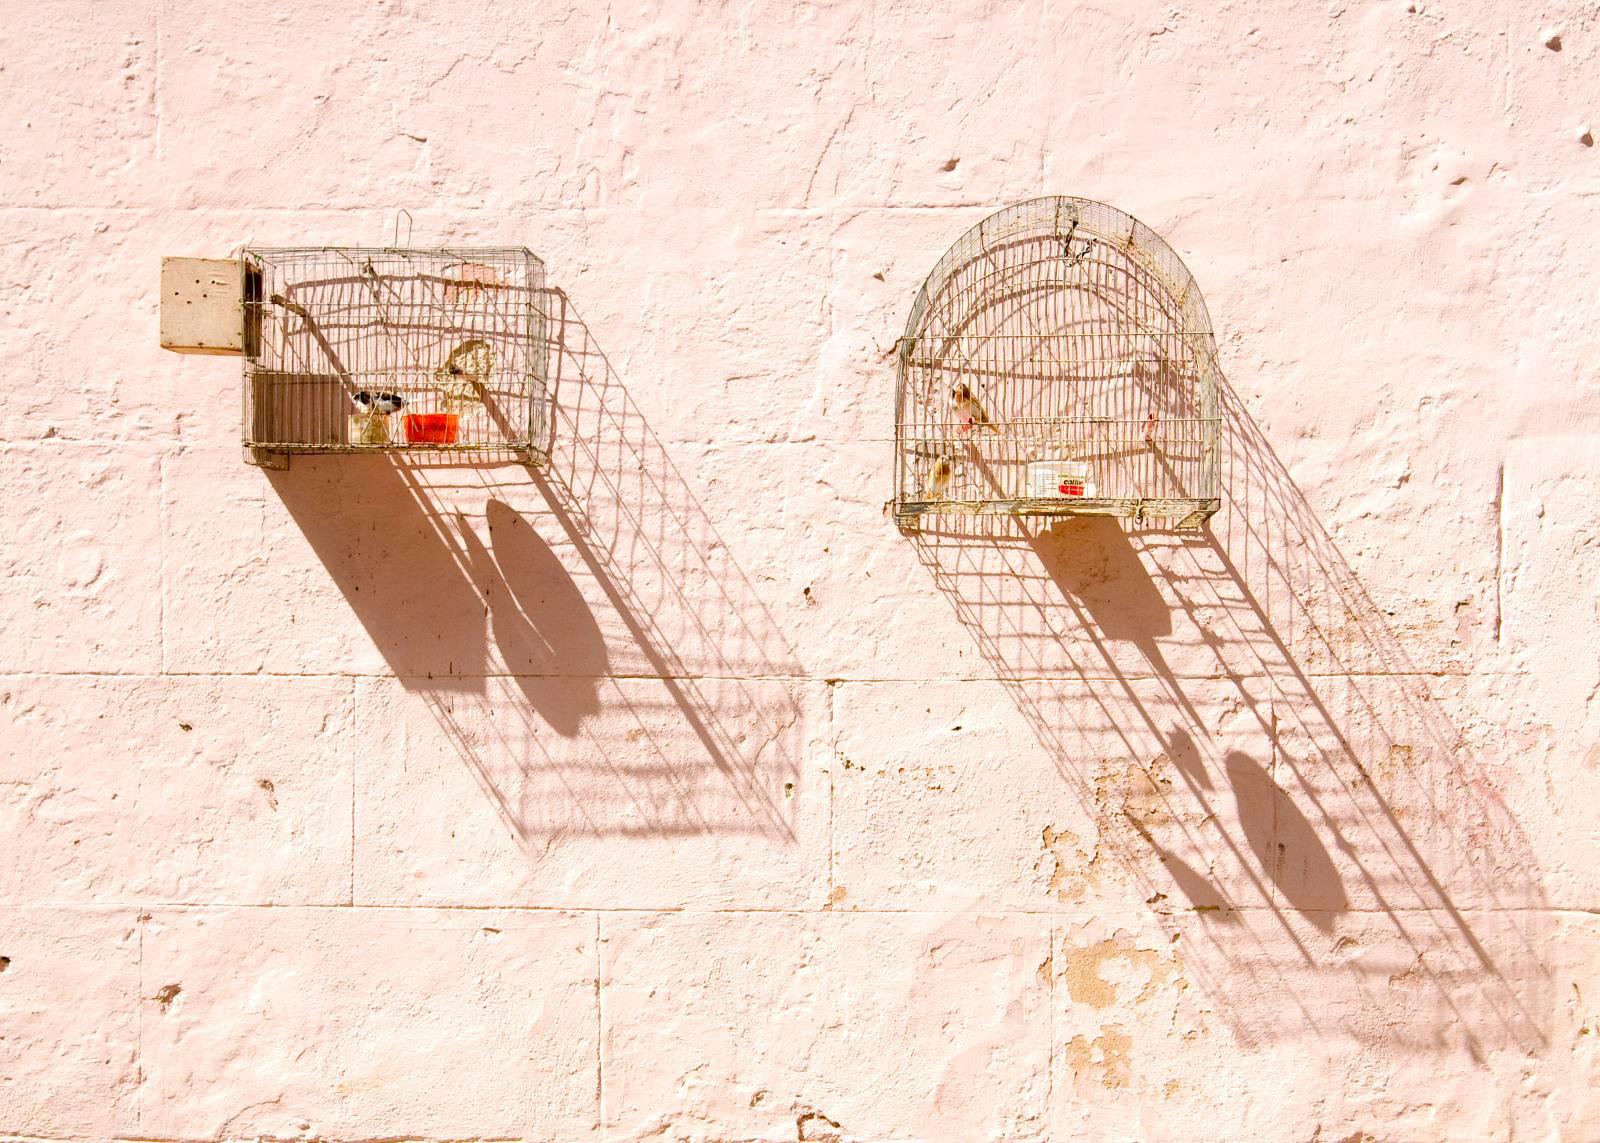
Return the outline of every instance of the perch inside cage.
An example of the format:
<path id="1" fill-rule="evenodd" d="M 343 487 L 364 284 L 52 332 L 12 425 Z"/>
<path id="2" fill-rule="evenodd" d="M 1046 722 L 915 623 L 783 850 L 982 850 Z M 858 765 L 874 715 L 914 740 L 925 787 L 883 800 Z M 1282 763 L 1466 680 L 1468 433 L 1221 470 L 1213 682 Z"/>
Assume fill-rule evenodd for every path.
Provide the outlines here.
<path id="1" fill-rule="evenodd" d="M 1218 509 L 1219 423 L 1215 340 L 1201 294 L 1180 259 L 1154 232 L 1121 211 L 1089 200 L 1055 197 L 1023 202 L 992 215 L 958 239 L 922 285 L 898 348 L 895 517 L 904 525 L 930 514 L 1103 515 L 1172 520 L 1180 527 L 1197 528 Z"/>
<path id="2" fill-rule="evenodd" d="M 396 451 L 502 454 L 537 465 L 548 457 L 547 354 L 543 264 L 522 248 L 421 250 L 392 248 L 248 248 L 243 255 L 244 309 L 244 441 L 248 456 L 264 464 L 294 453 Z"/>

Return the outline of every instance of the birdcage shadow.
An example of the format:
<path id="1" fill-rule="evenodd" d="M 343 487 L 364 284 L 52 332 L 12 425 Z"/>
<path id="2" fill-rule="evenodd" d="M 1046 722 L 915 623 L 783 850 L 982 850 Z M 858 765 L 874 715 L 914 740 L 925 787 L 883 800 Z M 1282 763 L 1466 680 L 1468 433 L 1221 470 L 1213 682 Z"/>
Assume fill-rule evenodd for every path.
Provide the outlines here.
<path id="1" fill-rule="evenodd" d="M 492 465 L 434 454 L 302 459 L 293 470 L 268 476 L 404 692 L 427 711 L 425 720 L 400 710 L 402 752 L 416 758 L 439 746 L 465 765 L 513 838 L 532 854 L 546 854 L 560 839 L 583 836 L 675 837 L 745 835 L 793 844 L 804 725 L 794 655 L 701 506 L 563 294 L 549 289 L 540 296 L 550 334 L 549 383 L 563 410 L 547 467 L 532 471 L 518 463 Z"/>
<path id="2" fill-rule="evenodd" d="M 1414 665 L 1236 394 L 1219 378 L 1222 510 L 1202 536 L 1111 520 L 923 520 L 913 538 L 918 554 L 1099 834 L 1082 848 L 1110 857 L 1127 886 L 1183 946 L 1185 967 L 1247 1047 L 1301 1034 L 1480 1055 L 1497 1047 L 1536 1052 L 1544 1047 L 1551 992 L 1539 951 L 1548 923 L 1540 877 L 1529 844 L 1433 693 L 1435 678 Z M 1390 977 L 1421 982 L 1416 1020 L 1399 1024 L 1383 1015 L 1396 1003 Z M 1350 942 L 1381 944 L 1382 954 L 1347 957 Z"/>

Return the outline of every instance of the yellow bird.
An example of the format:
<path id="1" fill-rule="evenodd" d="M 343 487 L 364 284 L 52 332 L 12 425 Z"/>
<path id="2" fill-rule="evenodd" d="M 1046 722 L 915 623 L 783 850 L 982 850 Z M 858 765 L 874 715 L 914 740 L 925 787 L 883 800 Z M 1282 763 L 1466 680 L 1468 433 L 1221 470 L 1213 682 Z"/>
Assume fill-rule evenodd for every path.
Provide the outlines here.
<path id="1" fill-rule="evenodd" d="M 953 461 L 949 455 L 941 455 L 934 462 L 924 486 L 924 495 L 926 499 L 943 499 L 953 479 Z"/>
<path id="2" fill-rule="evenodd" d="M 460 410 L 481 403 L 494 367 L 494 354 L 490 345 L 482 339 L 472 338 L 457 345 L 448 356 L 444 365 L 434 371 L 435 385 L 447 410 Z"/>

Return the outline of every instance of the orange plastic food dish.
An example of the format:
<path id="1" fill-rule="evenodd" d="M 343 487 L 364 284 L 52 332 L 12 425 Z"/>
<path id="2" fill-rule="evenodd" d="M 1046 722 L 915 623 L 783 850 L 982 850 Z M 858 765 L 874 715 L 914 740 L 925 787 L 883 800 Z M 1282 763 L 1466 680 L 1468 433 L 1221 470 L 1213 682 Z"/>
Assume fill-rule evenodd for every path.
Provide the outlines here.
<path id="1" fill-rule="evenodd" d="M 404 428 L 407 441 L 414 444 L 452 444 L 457 441 L 459 426 L 459 415 L 450 413 L 408 414 L 404 417 Z"/>

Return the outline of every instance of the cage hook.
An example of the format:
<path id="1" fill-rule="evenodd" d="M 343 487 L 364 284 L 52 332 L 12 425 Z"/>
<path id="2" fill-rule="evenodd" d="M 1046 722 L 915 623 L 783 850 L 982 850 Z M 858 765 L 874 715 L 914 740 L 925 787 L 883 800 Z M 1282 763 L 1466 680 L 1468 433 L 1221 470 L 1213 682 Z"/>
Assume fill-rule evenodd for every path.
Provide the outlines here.
<path id="1" fill-rule="evenodd" d="M 413 226 L 413 220 L 409 211 L 404 208 L 400 208 L 395 215 L 393 231 L 393 247 L 400 247 L 399 233 L 401 216 L 404 216 L 406 223 L 406 246 L 410 244 Z"/>
<path id="2" fill-rule="evenodd" d="M 1061 239 L 1063 256 L 1067 261 L 1069 267 L 1075 266 L 1086 258 L 1096 242 L 1093 238 L 1085 239 L 1083 247 L 1077 251 L 1072 250 L 1072 242 L 1079 224 L 1078 220 L 1074 217 L 1071 221 L 1067 234 Z"/>

